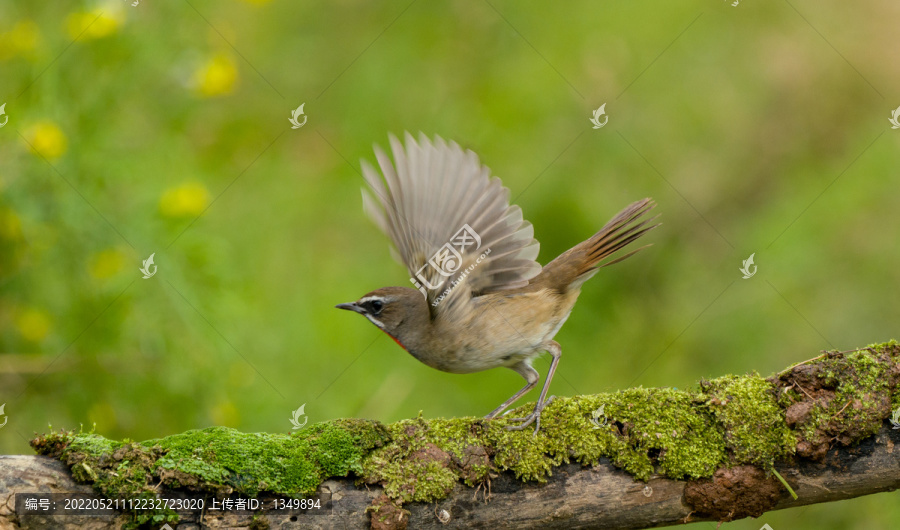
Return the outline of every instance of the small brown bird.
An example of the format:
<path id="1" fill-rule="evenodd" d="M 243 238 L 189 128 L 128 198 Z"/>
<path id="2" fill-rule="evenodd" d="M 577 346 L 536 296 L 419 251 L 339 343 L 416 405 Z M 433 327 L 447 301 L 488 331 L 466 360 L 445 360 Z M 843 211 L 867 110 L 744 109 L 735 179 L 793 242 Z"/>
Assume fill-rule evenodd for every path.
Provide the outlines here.
<path id="1" fill-rule="evenodd" d="M 549 403 L 547 392 L 561 356 L 560 344 L 552 340 L 572 311 L 583 283 L 594 275 L 599 268 L 623 260 L 643 247 L 604 262 L 602 261 L 658 225 L 648 225 L 655 217 L 639 221 L 655 204 L 648 198 L 629 205 L 586 241 L 575 246 L 542 268 L 536 260 L 539 248 L 530 223 L 524 220 L 520 207 L 509 204 L 509 190 L 480 163 L 477 154 L 436 137 L 433 142 L 420 133 L 418 143 L 407 132 L 404 147 L 397 138 L 389 136 L 394 162 L 376 146 L 375 152 L 385 180 L 366 161 L 361 162 L 364 175 L 375 198 L 363 190 L 364 208 L 391 239 L 416 288 L 387 286 L 368 293 L 356 301 L 335 306 L 362 314 L 422 363 L 450 373 L 472 373 L 502 366 L 518 372 L 527 382 L 525 386 L 485 417 L 491 420 L 538 384 L 539 376 L 531 362 L 546 350 L 553 359 L 534 411 L 509 428 L 522 429 L 534 422 L 537 433 L 543 408 Z"/>

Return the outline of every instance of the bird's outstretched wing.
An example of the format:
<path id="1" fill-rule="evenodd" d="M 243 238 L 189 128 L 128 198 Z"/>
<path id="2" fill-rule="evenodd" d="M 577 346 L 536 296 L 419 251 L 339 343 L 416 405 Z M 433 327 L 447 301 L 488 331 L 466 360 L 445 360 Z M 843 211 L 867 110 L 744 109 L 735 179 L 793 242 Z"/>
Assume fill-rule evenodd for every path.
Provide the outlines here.
<path id="1" fill-rule="evenodd" d="M 415 284 L 426 296 L 433 315 L 450 313 L 466 304 L 473 296 L 524 286 L 542 270 L 536 260 L 539 248 L 530 223 L 524 220 L 520 207 L 509 205 L 509 190 L 481 164 L 475 153 L 438 137 L 432 141 L 420 133 L 418 142 L 407 132 L 404 145 L 393 135 L 389 137 L 393 159 L 376 146 L 375 153 L 384 178 L 367 161 L 362 162 L 363 173 L 372 193 L 363 192 L 365 210 L 394 243 L 400 261 L 405 264 Z"/>

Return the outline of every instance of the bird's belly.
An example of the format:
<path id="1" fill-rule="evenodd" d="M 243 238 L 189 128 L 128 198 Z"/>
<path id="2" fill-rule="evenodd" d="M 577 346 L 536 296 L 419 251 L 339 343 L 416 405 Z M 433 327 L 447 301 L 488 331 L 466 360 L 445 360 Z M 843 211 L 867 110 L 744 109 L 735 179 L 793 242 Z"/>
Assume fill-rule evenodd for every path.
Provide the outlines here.
<path id="1" fill-rule="evenodd" d="M 473 336 L 471 341 L 465 342 L 452 351 L 447 351 L 445 355 L 435 356 L 441 359 L 436 364 L 426 363 L 440 370 L 453 373 L 472 373 L 503 366 L 512 366 L 526 359 L 537 357 L 546 350 L 546 343 L 556 334 L 567 316 L 516 333 L 506 334 L 501 338 L 494 334 L 492 341 L 485 340 L 492 335 L 488 333 L 480 336 Z"/>
<path id="2" fill-rule="evenodd" d="M 524 360 L 536 357 L 547 350 L 548 344 L 567 320 L 578 294 L 575 290 L 561 299 L 544 291 L 494 298 L 487 308 L 475 312 L 478 316 L 450 333 L 456 339 L 432 355 L 426 355 L 418 358 L 428 365 L 443 371 L 454 373 L 472 373 L 502 366 L 510 367 Z"/>
<path id="3" fill-rule="evenodd" d="M 527 344 L 506 345 L 478 351 L 468 351 L 464 350 L 458 353 L 445 371 L 456 373 L 472 373 L 486 370 L 497 367 L 514 365 L 523 360 L 540 355 L 545 348 L 537 347 Z"/>

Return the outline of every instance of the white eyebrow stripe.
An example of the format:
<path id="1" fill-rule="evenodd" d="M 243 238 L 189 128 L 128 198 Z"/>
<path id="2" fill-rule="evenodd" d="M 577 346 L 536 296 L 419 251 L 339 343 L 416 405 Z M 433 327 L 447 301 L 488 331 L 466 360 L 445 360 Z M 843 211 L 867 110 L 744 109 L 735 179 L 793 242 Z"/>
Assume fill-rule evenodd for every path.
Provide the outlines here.
<path id="1" fill-rule="evenodd" d="M 375 300 L 384 301 L 384 298 L 379 296 L 368 296 L 370 297 L 365 297 L 361 299 L 356 303 L 361 304 Z"/>
<path id="2" fill-rule="evenodd" d="M 359 300 L 358 300 L 357 304 L 361 304 L 372 301 L 377 300 L 386 303 L 392 302 L 396 299 L 392 297 L 370 296 L 369 297 L 365 297 Z"/>

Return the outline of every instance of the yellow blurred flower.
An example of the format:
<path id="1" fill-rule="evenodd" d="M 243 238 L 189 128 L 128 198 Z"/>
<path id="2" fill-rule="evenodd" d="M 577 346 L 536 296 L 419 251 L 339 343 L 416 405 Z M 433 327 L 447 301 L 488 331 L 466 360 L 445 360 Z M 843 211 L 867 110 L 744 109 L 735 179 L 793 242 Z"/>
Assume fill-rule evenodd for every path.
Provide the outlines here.
<path id="1" fill-rule="evenodd" d="M 119 272 L 123 267 L 125 263 L 125 256 L 119 249 L 108 249 L 98 253 L 93 256 L 89 270 L 92 277 L 99 279 L 105 279 L 113 276 Z"/>
<path id="2" fill-rule="evenodd" d="M 44 312 L 35 308 L 29 308 L 18 314 L 15 323 L 23 338 L 32 342 L 39 342 L 43 340 L 49 332 L 50 326 L 50 317 Z"/>
<path id="3" fill-rule="evenodd" d="M 0 35 L 0 60 L 6 60 L 14 57 L 18 55 L 34 58 L 37 47 L 41 40 L 41 36 L 39 28 L 35 22 L 29 19 L 24 19 L 16 23 L 11 30 Z"/>
<path id="4" fill-rule="evenodd" d="M 42 121 L 32 126 L 26 130 L 25 136 L 30 145 L 42 156 L 50 160 L 57 159 L 65 153 L 67 148 L 67 138 L 61 129 L 54 123 L 50 121 Z"/>
<path id="5" fill-rule="evenodd" d="M 225 400 L 214 406 L 210 412 L 211 418 L 216 425 L 234 427 L 238 426 L 240 421 L 240 414 L 238 410 L 231 401 Z"/>
<path id="6" fill-rule="evenodd" d="M 116 32 L 124 20 L 124 11 L 116 4 L 108 4 L 90 11 L 73 12 L 67 16 L 66 25 L 69 37 L 74 40 L 89 40 L 103 38 Z"/>
<path id="7" fill-rule="evenodd" d="M 214 97 L 228 94 L 233 91 L 238 79 L 238 73 L 237 66 L 232 57 L 224 53 L 219 53 L 211 58 L 193 73 L 193 86 L 203 97 Z"/>
<path id="8" fill-rule="evenodd" d="M 8 208 L 0 208 L 0 239 L 14 241 L 22 239 L 21 220 L 14 211 Z"/>
<path id="9" fill-rule="evenodd" d="M 209 195 L 206 187 L 199 183 L 186 183 L 166 190 L 162 196 L 159 203 L 160 210 L 163 215 L 169 217 L 173 217 L 196 216 L 201 214 L 209 204 Z"/>

